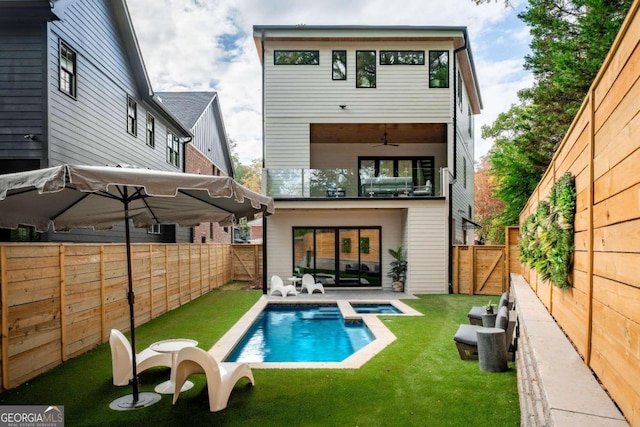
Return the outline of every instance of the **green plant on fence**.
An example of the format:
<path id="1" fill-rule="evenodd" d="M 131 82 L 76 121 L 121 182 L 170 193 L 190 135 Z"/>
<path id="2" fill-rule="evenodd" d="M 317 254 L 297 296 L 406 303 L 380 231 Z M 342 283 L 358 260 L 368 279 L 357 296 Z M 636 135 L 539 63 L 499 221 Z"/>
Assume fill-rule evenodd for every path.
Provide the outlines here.
<path id="1" fill-rule="evenodd" d="M 570 272 L 574 247 L 574 225 L 576 200 L 575 179 L 568 171 L 553 185 L 548 199 L 539 203 L 535 213 L 526 218 L 522 227 L 522 237 L 519 245 L 521 262 L 537 271 L 543 280 L 549 280 L 555 285 L 561 288 L 571 287 L 569 271 Z"/>

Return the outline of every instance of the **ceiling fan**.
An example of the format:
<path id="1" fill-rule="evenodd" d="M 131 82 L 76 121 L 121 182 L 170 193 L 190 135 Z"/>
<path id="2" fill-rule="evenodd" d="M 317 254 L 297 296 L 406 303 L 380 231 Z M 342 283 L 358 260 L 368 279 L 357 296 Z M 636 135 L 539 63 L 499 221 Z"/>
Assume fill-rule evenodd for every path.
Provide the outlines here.
<path id="1" fill-rule="evenodd" d="M 400 145 L 398 144 L 389 142 L 388 139 L 387 128 L 385 123 L 385 130 L 383 136 L 383 143 L 374 145 L 373 147 L 386 146 L 392 146 L 397 147 Z"/>

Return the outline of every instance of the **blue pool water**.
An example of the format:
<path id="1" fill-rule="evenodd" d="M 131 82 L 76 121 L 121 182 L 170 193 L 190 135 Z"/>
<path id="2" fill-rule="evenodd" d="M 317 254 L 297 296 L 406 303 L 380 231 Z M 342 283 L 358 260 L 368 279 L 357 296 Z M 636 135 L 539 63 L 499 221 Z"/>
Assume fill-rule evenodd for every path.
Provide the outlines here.
<path id="1" fill-rule="evenodd" d="M 270 303 L 257 319 L 231 354 L 227 357 L 226 361 L 255 362 L 340 362 L 363 347 L 375 338 L 363 322 L 345 323 L 337 306 L 275 305 Z"/>
<path id="2" fill-rule="evenodd" d="M 384 303 L 378 304 L 361 304 L 351 303 L 353 308 L 356 313 L 365 314 L 403 314 L 400 310 L 391 304 Z"/>

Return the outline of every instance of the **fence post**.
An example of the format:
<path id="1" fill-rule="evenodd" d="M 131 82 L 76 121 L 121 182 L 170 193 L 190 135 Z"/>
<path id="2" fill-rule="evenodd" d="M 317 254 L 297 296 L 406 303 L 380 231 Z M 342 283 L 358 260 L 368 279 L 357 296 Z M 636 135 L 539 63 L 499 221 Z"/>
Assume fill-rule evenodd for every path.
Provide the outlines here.
<path id="1" fill-rule="evenodd" d="M 60 244 L 59 249 L 59 259 L 60 281 L 60 316 L 61 338 L 61 359 L 64 363 L 68 358 L 66 348 L 67 342 L 66 319 L 66 313 L 65 308 L 66 304 L 66 300 L 65 296 L 66 292 L 65 267 L 65 249 L 64 244 Z"/>
<path id="2" fill-rule="evenodd" d="M 9 368 L 8 364 L 9 356 L 9 348 L 8 305 L 8 289 L 7 266 L 7 248 L 4 246 L 0 246 L 0 289 L 2 309 L 2 373 L 3 387 L 5 390 L 10 388 L 9 375 Z"/>

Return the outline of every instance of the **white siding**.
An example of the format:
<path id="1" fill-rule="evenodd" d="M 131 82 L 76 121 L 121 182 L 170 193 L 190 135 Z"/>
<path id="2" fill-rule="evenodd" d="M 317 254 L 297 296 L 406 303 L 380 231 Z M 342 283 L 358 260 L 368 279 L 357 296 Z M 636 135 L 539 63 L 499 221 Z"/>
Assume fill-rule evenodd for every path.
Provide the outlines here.
<path id="1" fill-rule="evenodd" d="M 379 123 L 384 122 L 407 123 L 451 123 L 453 83 L 450 72 L 450 87 L 446 89 L 429 89 L 428 84 L 428 50 L 450 50 L 450 68 L 452 63 L 452 43 L 436 42 L 330 42 L 310 41 L 301 42 L 269 41 L 265 50 L 264 112 L 267 152 L 265 161 L 268 168 L 291 167 L 304 167 L 308 163 L 309 123 Z M 376 50 L 376 88 L 355 88 L 355 55 L 357 50 Z M 320 50 L 320 65 L 273 65 L 274 50 L 296 50 Z M 425 50 L 425 65 L 379 65 L 379 50 Z M 347 50 L 347 80 L 340 81 L 331 80 L 331 60 L 332 50 Z M 347 105 L 343 111 L 338 105 Z"/>
<path id="2" fill-rule="evenodd" d="M 448 268 L 447 259 L 448 255 L 447 242 L 448 225 L 446 211 L 446 200 L 440 200 L 429 204 L 428 206 L 411 208 L 407 209 L 406 222 L 406 242 L 408 266 L 407 282 L 404 290 L 413 294 L 440 294 L 449 292 L 446 279 Z"/>

